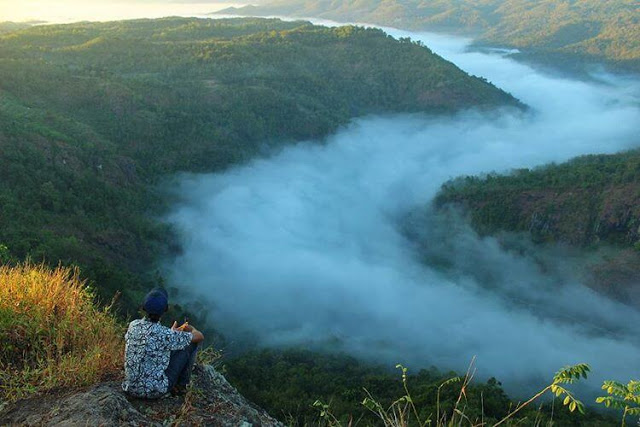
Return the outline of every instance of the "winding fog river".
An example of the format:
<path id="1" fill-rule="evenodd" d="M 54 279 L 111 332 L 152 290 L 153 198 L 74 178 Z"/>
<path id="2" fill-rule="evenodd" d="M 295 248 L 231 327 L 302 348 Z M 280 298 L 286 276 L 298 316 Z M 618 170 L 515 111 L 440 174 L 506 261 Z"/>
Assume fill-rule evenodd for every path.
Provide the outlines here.
<path id="1" fill-rule="evenodd" d="M 460 175 L 529 167 L 588 153 L 612 153 L 640 145 L 640 82 L 601 74 L 597 81 L 585 82 L 547 75 L 495 53 L 467 52 L 468 40 L 438 35 L 388 30 L 395 36 L 411 36 L 470 73 L 484 77 L 532 107 L 530 114 L 507 110 L 484 113 L 466 111 L 449 118 L 401 115 L 361 118 L 329 138 L 326 144 L 302 141 L 282 151 L 221 174 L 179 176 L 175 188 L 183 197 L 167 219 L 179 229 L 185 253 L 168 266 L 171 284 L 189 291 L 183 302 L 206 307 L 209 321 L 235 342 L 249 336 L 266 346 L 294 345 L 325 346 L 392 365 L 401 361 L 413 370 L 434 365 L 442 369 L 465 370 L 472 357 L 477 355 L 478 378 L 498 377 L 508 390 L 520 392 L 548 380 L 559 367 L 579 362 L 591 363 L 593 371 L 590 383 L 594 389 L 603 378 L 627 380 L 640 370 L 639 312 L 595 294 L 576 280 L 570 265 L 557 256 L 555 273 L 544 272 L 530 258 L 505 252 L 494 239 L 480 239 L 462 221 L 443 222 L 429 212 L 428 205 L 444 181 Z M 445 273 L 422 262 L 420 251 L 406 238 L 406 227 L 415 227 L 427 242 L 428 251 L 449 259 L 459 270 Z M 407 214 L 420 210 L 422 220 L 407 225 Z"/>

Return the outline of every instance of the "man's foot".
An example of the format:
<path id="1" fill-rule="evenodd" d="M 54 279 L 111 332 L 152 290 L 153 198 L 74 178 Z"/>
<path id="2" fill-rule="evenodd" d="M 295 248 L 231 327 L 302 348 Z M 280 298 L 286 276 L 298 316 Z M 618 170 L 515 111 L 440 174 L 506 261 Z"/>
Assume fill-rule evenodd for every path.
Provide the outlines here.
<path id="1" fill-rule="evenodd" d="M 187 391 L 187 387 L 183 385 L 177 385 L 172 388 L 171 393 L 172 396 L 182 396 L 186 395 Z"/>

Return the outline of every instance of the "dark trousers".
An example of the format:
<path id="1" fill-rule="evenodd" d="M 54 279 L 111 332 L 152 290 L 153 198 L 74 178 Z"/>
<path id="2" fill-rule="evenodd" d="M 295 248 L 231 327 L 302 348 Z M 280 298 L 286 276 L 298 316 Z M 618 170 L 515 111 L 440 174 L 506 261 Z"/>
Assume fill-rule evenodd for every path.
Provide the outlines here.
<path id="1" fill-rule="evenodd" d="M 197 343 L 192 343 L 188 346 L 181 350 L 172 351 L 169 364 L 165 371 L 169 384 L 168 390 L 171 390 L 175 386 L 186 386 L 190 380 L 192 368 L 194 364 L 198 347 Z"/>

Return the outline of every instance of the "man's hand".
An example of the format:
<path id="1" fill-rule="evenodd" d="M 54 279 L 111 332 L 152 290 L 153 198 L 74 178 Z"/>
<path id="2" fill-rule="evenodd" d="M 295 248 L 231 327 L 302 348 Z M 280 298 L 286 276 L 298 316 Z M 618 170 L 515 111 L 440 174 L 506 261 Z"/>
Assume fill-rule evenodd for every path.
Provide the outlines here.
<path id="1" fill-rule="evenodd" d="M 172 330 L 177 331 L 191 332 L 193 331 L 193 327 L 188 324 L 188 322 L 186 322 L 180 326 L 177 326 L 177 321 L 174 321 L 174 322 L 171 328 Z"/>

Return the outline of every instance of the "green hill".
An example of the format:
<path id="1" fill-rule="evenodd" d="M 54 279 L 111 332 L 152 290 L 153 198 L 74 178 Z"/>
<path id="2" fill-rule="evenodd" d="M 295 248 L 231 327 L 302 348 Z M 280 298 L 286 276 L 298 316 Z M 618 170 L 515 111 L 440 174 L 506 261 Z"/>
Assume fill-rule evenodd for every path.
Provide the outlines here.
<path id="1" fill-rule="evenodd" d="M 589 285 L 626 302 L 640 306 L 640 290 L 637 282 L 640 272 L 640 150 L 617 154 L 583 156 L 561 164 L 553 164 L 538 168 L 517 170 L 509 175 L 490 174 L 483 177 L 461 177 L 444 184 L 436 199 L 437 206 L 457 205 L 467 212 L 474 228 L 482 235 L 496 234 L 502 231 L 525 233 L 538 243 L 561 243 L 592 251 L 604 251 L 604 256 L 598 256 L 590 263 L 586 273 Z"/>
<path id="2" fill-rule="evenodd" d="M 13 259 L 43 259 L 52 264 L 77 264 L 97 286 L 101 296 L 110 300 L 116 289 L 125 290 L 124 306 L 133 308 L 141 290 L 160 279 L 153 272 L 153 262 L 167 252 L 178 250 L 170 230 L 154 219 L 163 212 L 164 196 L 158 194 L 156 184 L 177 171 L 218 171 L 266 152 L 287 142 L 325 136 L 354 117 L 372 113 L 415 111 L 445 113 L 469 107 L 488 108 L 500 105 L 520 105 L 515 99 L 483 80 L 471 77 L 425 48 L 407 41 L 397 41 L 378 30 L 353 27 L 325 28 L 302 22 L 284 22 L 272 19 L 213 20 L 170 18 L 166 19 L 30 27 L 0 35 L 0 239 Z"/>
<path id="3" fill-rule="evenodd" d="M 483 233 L 493 233 L 499 230 L 528 231 L 538 241 L 563 241 L 571 244 L 586 246 L 602 242 L 631 247 L 640 244 L 640 202 L 640 150 L 611 155 L 595 155 L 583 156 L 561 164 L 553 164 L 534 169 L 519 169 L 508 175 L 489 174 L 483 177 L 464 177 L 445 183 L 436 200 L 437 204 L 459 203 L 470 209 L 474 225 Z"/>
<path id="4" fill-rule="evenodd" d="M 534 0 L 479 0 L 437 0 L 433 1 L 411 0 L 344 0 L 334 1 L 276 0 L 263 5 L 222 11 L 249 15 L 278 15 L 325 18 L 345 22 L 365 22 L 413 30 L 425 30 L 474 36 L 478 44 L 497 45 L 525 50 L 521 56 L 554 66 L 575 68 L 575 63 L 605 62 L 613 69 L 640 72 L 640 11 L 636 0 L 601 1 L 597 0 Z"/>

